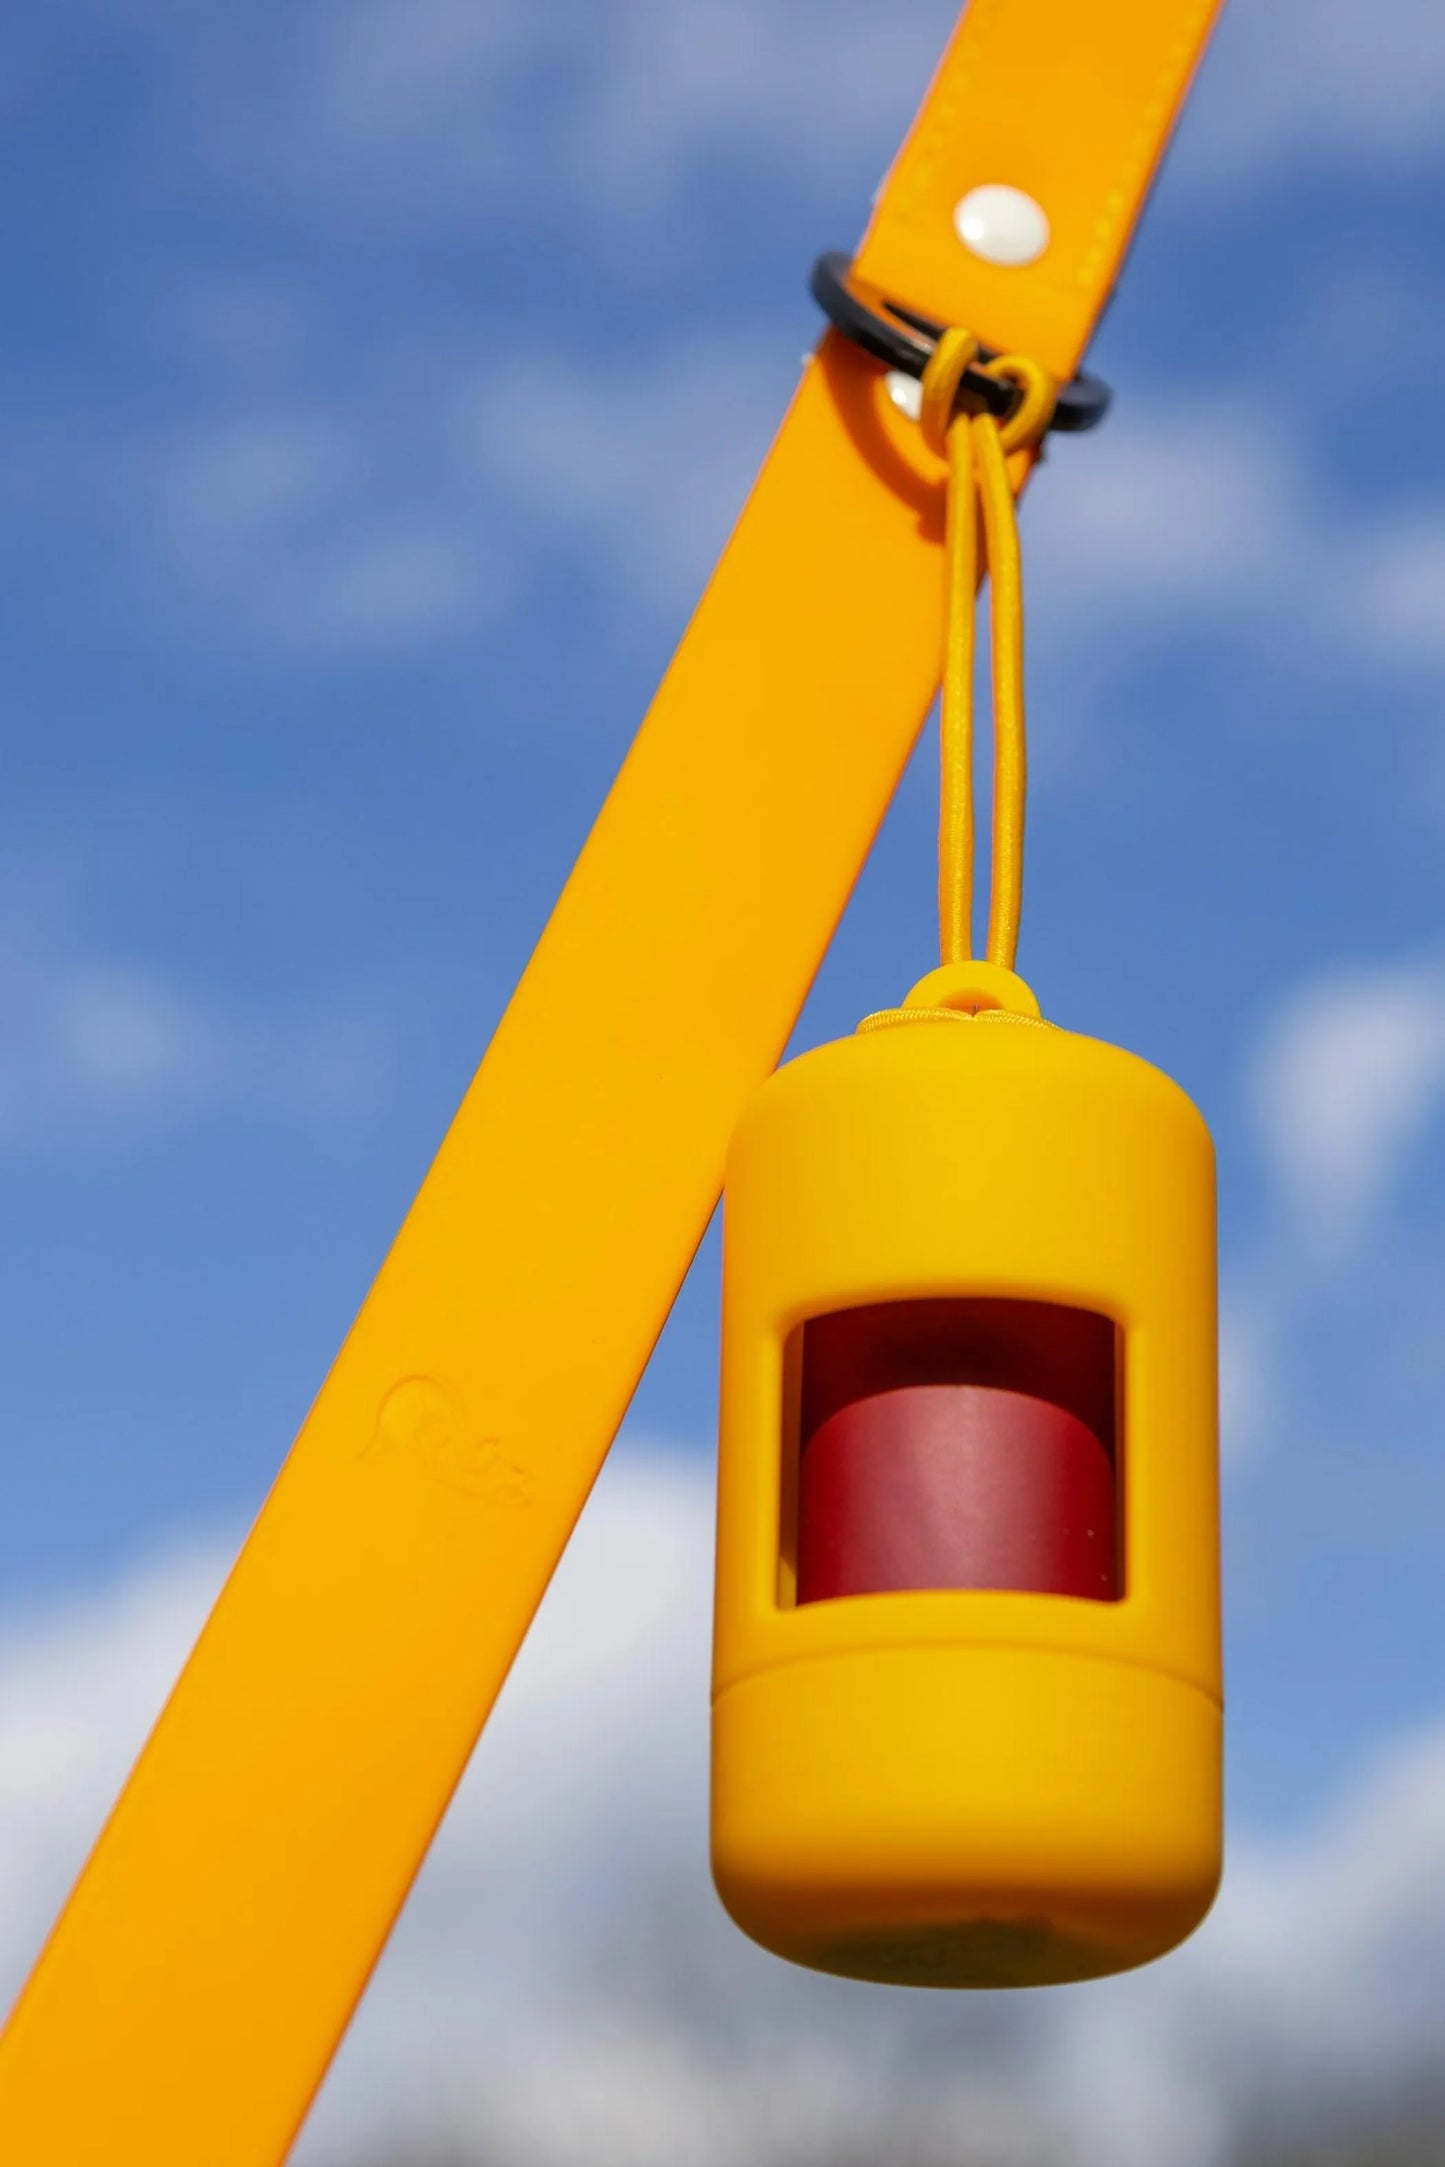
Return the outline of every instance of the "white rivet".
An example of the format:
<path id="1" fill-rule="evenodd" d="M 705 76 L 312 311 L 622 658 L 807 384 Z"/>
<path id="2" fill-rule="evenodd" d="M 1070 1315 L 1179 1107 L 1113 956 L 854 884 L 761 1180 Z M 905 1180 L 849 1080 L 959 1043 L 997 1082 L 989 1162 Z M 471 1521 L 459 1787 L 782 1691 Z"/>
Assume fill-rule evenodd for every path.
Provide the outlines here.
<path id="1" fill-rule="evenodd" d="M 988 262 L 1005 266 L 1022 266 L 1036 261 L 1048 246 L 1051 231 L 1047 217 L 1041 206 L 1023 191 L 1004 184 L 984 184 L 969 191 L 954 208 L 954 225 L 960 239 L 973 254 Z"/>
<path id="2" fill-rule="evenodd" d="M 887 395 L 893 405 L 911 420 L 917 421 L 921 415 L 922 386 L 919 380 L 899 370 L 889 370 L 885 380 Z"/>

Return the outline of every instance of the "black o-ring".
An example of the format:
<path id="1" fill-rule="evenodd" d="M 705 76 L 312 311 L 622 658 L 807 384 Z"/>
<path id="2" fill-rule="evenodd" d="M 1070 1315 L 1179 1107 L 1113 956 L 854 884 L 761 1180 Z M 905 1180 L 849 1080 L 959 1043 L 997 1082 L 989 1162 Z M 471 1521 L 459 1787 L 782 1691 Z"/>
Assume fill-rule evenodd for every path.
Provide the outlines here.
<path id="1" fill-rule="evenodd" d="M 846 254 L 832 250 L 818 257 L 810 276 L 810 292 L 830 322 L 845 337 L 890 368 L 919 379 L 945 326 L 890 298 L 870 282 L 858 278 Z M 1112 400 L 1110 388 L 1099 379 L 1082 373 L 1060 388 L 1050 427 L 1062 433 L 1078 433 L 1095 427 L 1104 417 Z M 1000 419 L 1006 418 L 1018 399 L 1017 387 L 986 374 L 979 367 L 966 370 L 961 383 L 985 409 Z M 979 348 L 983 362 L 997 357 L 990 349 Z"/>

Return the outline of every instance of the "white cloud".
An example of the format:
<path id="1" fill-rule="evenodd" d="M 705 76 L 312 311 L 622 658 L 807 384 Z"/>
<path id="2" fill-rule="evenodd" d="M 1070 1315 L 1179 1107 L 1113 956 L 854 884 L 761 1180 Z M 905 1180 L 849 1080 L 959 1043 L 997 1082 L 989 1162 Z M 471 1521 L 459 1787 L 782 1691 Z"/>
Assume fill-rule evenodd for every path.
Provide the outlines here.
<path id="1" fill-rule="evenodd" d="M 63 911 L 11 903 L 0 914 L 0 993 L 10 1032 L 0 1084 L 0 1148 L 58 1139 L 133 1133 L 136 1126 L 195 1119 L 220 1107 L 260 1109 L 282 1119 L 306 1121 L 371 1115 L 390 1089 L 394 1055 L 380 1019 L 354 1006 L 324 1000 L 303 1013 L 249 1009 L 183 985 L 147 964 L 113 954 L 77 935 Z"/>
<path id="2" fill-rule="evenodd" d="M 349 466 L 348 450 L 336 419 L 321 415 L 251 413 L 225 418 L 194 431 L 171 446 L 156 478 L 160 506 L 187 550 L 264 535 L 291 516 L 309 512 L 339 491 Z"/>
<path id="3" fill-rule="evenodd" d="M 308 216 L 415 217 L 475 205 L 488 192 L 520 221 L 563 216 L 597 247 L 623 259 L 667 231 L 678 196 L 707 171 L 745 166 L 813 199 L 856 188 L 859 211 L 922 94 L 957 13 L 953 0 L 905 0 L 885 11 L 859 0 L 645 0 L 560 0 L 545 9 L 517 0 L 368 0 L 341 8 L 310 3 L 256 8 L 234 28 L 217 12 L 133 6 L 131 32 L 161 58 L 170 127 L 211 167 L 252 193 L 304 202 Z M 1240 191 L 1312 166 L 1390 174 L 1437 162 L 1445 107 L 1445 24 L 1435 0 L 1382 0 L 1366 14 L 1351 0 L 1276 0 L 1226 9 L 1192 100 L 1171 188 Z M 559 167 L 554 146 L 564 129 L 569 154 Z"/>
<path id="4" fill-rule="evenodd" d="M 338 396 L 332 405 L 223 410 L 183 432 L 135 439 L 117 461 L 150 514 L 134 531 L 143 572 L 157 608 L 171 613 L 179 599 L 217 638 L 323 658 L 412 649 L 492 623 L 510 597 L 511 584 L 474 492 L 458 489 L 453 478 L 456 444 L 430 427 L 426 401 L 402 392 L 393 411 Z"/>
<path id="5" fill-rule="evenodd" d="M 956 14 L 951 0 L 906 0 L 883 17 L 863 0 L 738 0 L 615 0 L 537 8 L 522 0 L 372 0 L 364 6 L 274 11 L 263 19 L 265 142 L 242 135 L 230 110 L 198 146 L 253 189 L 305 188 L 312 198 L 368 203 L 389 219 L 476 201 L 481 190 L 509 200 L 519 222 L 562 215 L 607 254 L 634 258 L 640 229 L 654 237 L 669 228 L 677 195 L 712 164 L 761 166 L 792 189 L 816 196 L 852 175 L 865 191 L 881 171 L 924 88 Z M 219 84 L 193 63 L 186 76 L 193 111 L 206 115 Z M 261 72 L 255 56 L 239 56 L 253 82 Z M 554 153 L 565 131 L 565 165 Z"/>
<path id="6" fill-rule="evenodd" d="M 1144 393 L 1124 399 L 1098 439 L 1058 443 L 1026 499 L 1022 516 L 1032 644 L 1041 658 L 1105 671 L 1138 640 L 1171 640 L 1188 627 L 1213 633 L 1235 664 L 1255 654 L 1274 671 L 1282 664 L 1303 674 L 1347 666 L 1402 687 L 1434 691 L 1445 672 L 1445 515 L 1432 499 L 1364 504 L 1331 486 L 1317 447 L 1298 419 L 1248 397 L 1212 401 Z M 1414 733 L 1414 706 L 1402 702 L 1397 727 Z"/>
<path id="7" fill-rule="evenodd" d="M 1025 505 L 1026 569 L 1047 620 L 1066 619 L 1071 631 L 1102 616 L 1112 632 L 1141 618 L 1166 622 L 1188 615 L 1258 621 L 1271 608 L 1295 608 L 1310 594 L 1316 567 L 1331 539 L 1291 433 L 1261 406 L 1136 397 L 1123 402 L 1099 439 L 1055 446 Z"/>
<path id="8" fill-rule="evenodd" d="M 770 339 L 737 337 L 724 346 L 679 344 L 649 362 L 584 366 L 549 358 L 525 370 L 491 374 L 461 406 L 460 426 L 482 482 L 508 491 L 517 525 L 534 539 L 564 537 L 591 549 L 600 576 L 651 601 L 669 603 L 694 599 L 727 537 L 795 384 L 798 364 Z"/>
<path id="9" fill-rule="evenodd" d="M 1281 1399 L 1276 1373 L 1279 1345 L 1294 1310 L 1295 1296 L 1287 1267 L 1272 1259 L 1273 1269 L 1234 1270 L 1221 1289 L 1219 1360 L 1221 1450 L 1226 1468 L 1248 1460 L 1275 1432 L 1281 1416 Z"/>
<path id="10" fill-rule="evenodd" d="M 1338 1246 L 1359 1240 L 1389 1200 L 1429 1120 L 1445 1102 L 1445 966 L 1431 958 L 1421 963 L 1340 969 L 1307 984 L 1277 1010 L 1255 1059 L 1250 1093 L 1268 1166 L 1288 1211 L 1306 1236 Z"/>
<path id="11" fill-rule="evenodd" d="M 98 551 L 127 604 L 136 594 L 169 635 L 290 664 L 417 653 L 488 630 L 508 608 L 515 588 L 512 567 L 455 415 L 470 368 L 457 358 L 417 368 L 403 362 L 379 386 L 359 383 L 343 358 L 332 358 L 329 392 L 305 397 L 291 383 L 302 372 L 292 352 L 247 358 L 244 326 L 213 333 L 235 342 L 219 378 L 207 362 L 198 418 L 183 424 L 154 424 L 95 404 L 17 417 L 0 426 L 0 510 L 19 526 L 57 525 L 78 555 Z"/>
<path id="12" fill-rule="evenodd" d="M 1358 586 L 1354 609 L 1383 652 L 1405 663 L 1438 667 L 1445 663 L 1445 510 L 1433 507 L 1420 512 L 1406 511 L 1355 566 Z"/>
<path id="13" fill-rule="evenodd" d="M 1244 1462 L 1279 1434 L 1290 1396 L 1281 1379 L 1292 1358 L 1346 1288 L 1358 1307 L 1368 1292 L 1398 1279 L 1391 1220 L 1417 1154 L 1445 1107 L 1445 963 L 1429 954 L 1424 959 L 1338 966 L 1309 979 L 1277 1002 L 1246 1064 L 1242 1089 L 1263 1165 L 1262 1209 L 1252 1246 L 1235 1258 L 1223 1288 L 1221 1315 L 1221 1429 L 1227 1458 Z M 1396 1322 L 1409 1342 L 1407 1294 L 1402 1286 L 1395 1304 Z"/>
<path id="14" fill-rule="evenodd" d="M 156 294 L 150 313 L 150 341 L 156 352 L 238 379 L 280 377 L 309 357 L 325 322 L 318 295 L 275 266 L 248 272 L 219 265 L 198 272 L 190 266 Z"/>
<path id="15" fill-rule="evenodd" d="M 756 1952 L 724 1921 L 705 1883 L 705 1745 L 711 1494 L 700 1463 L 625 1447 L 594 1497 L 296 2157 L 317 2167 L 386 2159 L 511 2160 L 533 2167 L 811 2167 L 908 2158 L 923 2167 L 1222 2167 L 1261 2108 L 1311 2129 L 1432 2068 L 1445 1970 L 1445 1728 L 1403 1738 L 1310 1830 L 1266 1841 L 1236 1837 L 1224 1898 L 1192 1945 L 1146 1975 L 1038 1997 L 935 1996 L 863 1989 L 793 1971 Z M 217 1553 L 141 1571 L 110 1593 L 11 1624 L 0 1646 L 0 1969 L 17 1979 L 220 1574 Z"/>
<path id="16" fill-rule="evenodd" d="M 316 567 L 310 594 L 304 598 L 304 634 L 308 643 L 347 651 L 423 647 L 439 634 L 473 630 L 491 623 L 509 600 L 513 583 L 494 554 L 465 519 L 422 516 L 379 524 L 337 541 Z"/>
<path id="17" fill-rule="evenodd" d="M 1242 187 L 1284 178 L 1293 170 L 1356 167 L 1384 177 L 1439 163 L 1445 114 L 1445 15 L 1434 0 L 1384 0 L 1365 10 L 1353 0 L 1270 0 L 1267 5 L 1225 7 L 1181 144 L 1178 181 Z"/>
<path id="18" fill-rule="evenodd" d="M 182 1091 L 200 1080 L 208 1065 L 207 1033 L 198 1016 L 171 986 L 134 969 L 84 963 L 57 975 L 48 991 L 54 1076 L 69 1076 L 80 1092 L 135 1100 Z"/>

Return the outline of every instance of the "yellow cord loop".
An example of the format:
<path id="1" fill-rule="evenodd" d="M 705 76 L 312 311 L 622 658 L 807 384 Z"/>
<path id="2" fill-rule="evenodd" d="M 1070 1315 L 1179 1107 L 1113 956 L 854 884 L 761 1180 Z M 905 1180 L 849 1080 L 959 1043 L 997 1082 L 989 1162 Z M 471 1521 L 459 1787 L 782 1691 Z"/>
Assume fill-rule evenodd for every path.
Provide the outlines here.
<path id="1" fill-rule="evenodd" d="M 949 464 L 945 546 L 945 644 L 942 670 L 939 901 L 941 962 L 971 961 L 974 864 L 973 757 L 973 688 L 976 596 L 979 579 L 979 510 L 990 592 L 994 733 L 994 763 L 991 891 L 986 960 L 1013 969 L 1021 910 L 1027 760 L 1023 668 L 1023 612 L 1021 560 L 1009 454 L 1038 442 L 1052 418 L 1058 388 L 1049 373 L 1027 356 L 1009 354 L 979 365 L 977 339 L 959 327 L 943 332 L 923 373 L 920 424 L 926 444 Z M 959 404 L 965 373 L 971 368 L 1017 387 L 1021 397 L 1005 422 Z"/>

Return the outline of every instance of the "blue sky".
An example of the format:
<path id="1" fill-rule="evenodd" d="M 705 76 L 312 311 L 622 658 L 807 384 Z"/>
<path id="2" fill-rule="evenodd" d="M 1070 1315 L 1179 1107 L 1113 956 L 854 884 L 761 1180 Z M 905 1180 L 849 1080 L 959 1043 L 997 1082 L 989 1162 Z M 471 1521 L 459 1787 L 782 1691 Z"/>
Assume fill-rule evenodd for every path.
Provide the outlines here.
<path id="1" fill-rule="evenodd" d="M 3 1612 L 19 1637 L 190 1543 L 225 1546 L 258 1504 L 448 1119 L 665 662 L 816 332 L 804 278 L 818 249 L 850 242 L 952 18 L 946 0 L 610 0 L 598 6 L 419 0 L 221 6 L 57 0 L 0 28 L 5 334 L 0 350 L 0 699 L 7 755 L 0 801 L 0 1197 L 6 1236 Z M 1429 0 L 1234 0 L 1091 362 L 1117 390 L 1105 430 L 1058 446 L 1026 509 L 1035 779 L 1022 963 L 1052 1016 L 1150 1055 L 1196 1094 L 1220 1143 L 1225 1267 L 1230 1633 L 1235 1826 L 1282 1842 L 1441 1711 L 1445 1238 L 1445 734 L 1445 421 L 1435 353 L 1445 328 L 1445 29 Z M 932 752 L 907 780 L 802 1025 L 806 1043 L 895 998 L 932 960 Z M 708 1450 L 714 1413 L 716 1261 L 709 1241 L 637 1400 L 630 1434 L 685 1456 Z"/>

